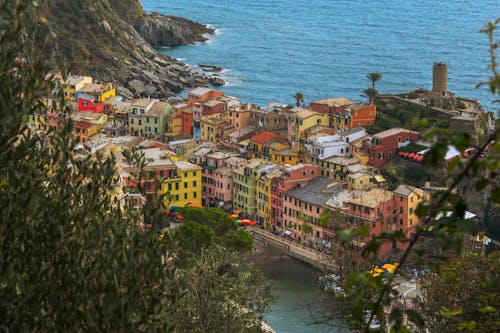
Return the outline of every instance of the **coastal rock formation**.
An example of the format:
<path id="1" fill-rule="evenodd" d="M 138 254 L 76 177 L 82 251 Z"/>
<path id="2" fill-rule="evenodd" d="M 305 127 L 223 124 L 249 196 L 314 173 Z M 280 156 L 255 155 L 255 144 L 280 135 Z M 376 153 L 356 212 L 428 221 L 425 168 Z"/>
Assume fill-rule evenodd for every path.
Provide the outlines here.
<path id="1" fill-rule="evenodd" d="M 211 28 L 181 17 L 167 16 L 156 13 L 148 14 L 144 11 L 138 0 L 46 0 L 39 2 L 34 12 L 33 18 L 27 25 L 35 25 L 33 40 L 49 61 L 66 73 L 75 73 L 92 76 L 101 81 L 116 81 L 126 96 L 139 97 L 145 95 L 156 98 L 167 98 L 188 87 L 205 86 L 212 84 L 223 84 L 220 78 L 213 79 L 210 73 L 192 69 L 179 61 L 159 53 L 153 47 L 183 45 L 206 41 L 208 34 L 215 32 Z"/>

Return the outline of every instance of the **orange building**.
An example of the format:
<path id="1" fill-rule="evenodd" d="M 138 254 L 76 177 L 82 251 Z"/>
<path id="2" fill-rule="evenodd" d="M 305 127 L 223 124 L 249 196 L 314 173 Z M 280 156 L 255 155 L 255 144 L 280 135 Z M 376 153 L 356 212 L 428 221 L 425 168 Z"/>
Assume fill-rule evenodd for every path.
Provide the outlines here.
<path id="1" fill-rule="evenodd" d="M 351 116 L 350 121 L 349 127 L 352 128 L 360 126 L 364 127 L 375 124 L 376 114 L 376 106 L 373 104 L 369 104 L 359 103 L 350 106 L 346 108 L 346 111 L 349 111 Z"/>
<path id="2" fill-rule="evenodd" d="M 216 99 L 220 97 L 224 96 L 224 93 L 206 88 L 200 87 L 193 90 L 188 93 L 188 105 L 191 106 L 197 103 L 200 103 L 206 101 L 210 99 Z"/>

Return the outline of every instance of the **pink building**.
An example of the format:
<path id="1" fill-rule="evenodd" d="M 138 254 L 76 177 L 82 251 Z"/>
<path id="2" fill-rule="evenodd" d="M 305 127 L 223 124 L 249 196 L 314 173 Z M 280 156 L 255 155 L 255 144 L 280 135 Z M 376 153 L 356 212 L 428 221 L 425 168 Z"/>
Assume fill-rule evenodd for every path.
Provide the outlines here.
<path id="1" fill-rule="evenodd" d="M 233 192 L 232 185 L 233 187 L 232 170 L 235 168 L 243 165 L 247 162 L 243 159 L 239 158 L 237 153 L 218 152 L 214 152 L 206 155 L 204 159 L 202 179 L 202 204 L 228 210 L 232 208 Z M 230 163 L 225 163 L 227 159 Z"/>
<path id="2" fill-rule="evenodd" d="M 312 179 L 320 175 L 320 167 L 312 164 L 299 164 L 292 166 L 285 166 L 280 176 L 271 179 L 271 218 L 270 222 L 274 231 L 281 231 L 284 226 L 283 221 L 284 193 L 289 190 L 297 186 L 304 186 Z"/>
<path id="3" fill-rule="evenodd" d="M 324 209 L 324 204 L 333 196 L 341 192 L 341 186 L 337 183 L 326 177 L 316 177 L 304 186 L 300 186 L 285 192 L 283 206 L 283 213 L 285 233 L 300 243 L 313 248 L 318 248 L 323 240 L 327 238 L 327 235 L 320 224 L 320 216 Z"/>
<path id="4" fill-rule="evenodd" d="M 345 202 L 347 209 L 344 213 L 347 217 L 349 226 L 353 226 L 364 225 L 369 227 L 369 235 L 364 239 L 360 239 L 361 242 L 367 242 L 371 237 L 380 235 L 384 231 L 392 229 L 394 223 L 393 218 L 395 209 L 394 196 L 393 192 L 377 188 L 373 188 L 352 199 Z M 378 258 L 382 257 L 393 248 L 397 247 L 396 241 L 392 243 L 384 243 L 379 251 Z"/>

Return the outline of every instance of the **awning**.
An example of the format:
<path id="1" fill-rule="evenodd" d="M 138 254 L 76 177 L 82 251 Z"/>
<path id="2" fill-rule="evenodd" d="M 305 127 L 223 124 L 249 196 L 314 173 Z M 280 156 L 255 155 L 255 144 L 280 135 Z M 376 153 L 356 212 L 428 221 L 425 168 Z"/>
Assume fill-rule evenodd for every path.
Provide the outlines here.
<path id="1" fill-rule="evenodd" d="M 381 182 L 385 182 L 386 180 L 383 176 L 379 175 L 377 175 L 374 177 L 376 181 L 380 183 Z"/>
<path id="2" fill-rule="evenodd" d="M 287 229 L 284 233 L 285 235 L 290 236 L 292 233 L 292 231 L 288 230 Z"/>

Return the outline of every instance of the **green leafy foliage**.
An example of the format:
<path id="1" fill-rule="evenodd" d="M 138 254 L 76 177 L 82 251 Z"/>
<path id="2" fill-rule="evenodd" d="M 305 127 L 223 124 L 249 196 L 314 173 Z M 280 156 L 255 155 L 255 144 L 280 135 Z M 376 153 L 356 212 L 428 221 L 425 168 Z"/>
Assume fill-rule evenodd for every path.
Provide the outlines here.
<path id="1" fill-rule="evenodd" d="M 159 224 L 161 204 L 150 198 L 144 208 L 137 211 L 125 209 L 121 199 L 122 185 L 116 173 L 115 157 L 98 155 L 78 159 L 71 154 L 75 143 L 71 121 L 63 119 L 57 132 L 47 126 L 37 133 L 26 124 L 28 117 L 35 114 L 45 116 L 47 110 L 41 99 L 52 93 L 57 81 L 43 78 L 48 70 L 36 52 L 37 48 L 27 43 L 24 37 L 28 33 L 20 23 L 27 19 L 25 9 L 29 1 L 0 1 L 0 78 L 3 82 L 0 86 L 0 268 L 0 330 L 7 332 L 199 332 L 219 332 L 221 327 L 229 327 L 232 332 L 260 331 L 258 323 L 272 300 L 268 283 L 259 272 L 241 262 L 238 255 L 216 244 L 207 244 L 199 256 L 185 256 L 183 267 L 176 260 L 181 252 L 179 242 L 187 243 L 187 239 L 178 239 L 168 230 L 160 241 L 154 229 L 144 230 L 143 219 L 149 219 L 153 225 Z M 211 227 L 205 224 L 196 229 L 200 238 L 215 239 L 219 234 L 236 232 L 222 217 Z M 139 153 L 125 153 L 127 159 L 138 166 L 137 176 L 141 179 L 144 162 Z M 138 181 L 138 194 L 146 188 Z M 209 222 L 217 213 L 209 211 Z"/>

